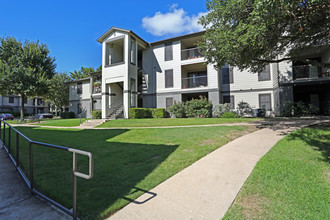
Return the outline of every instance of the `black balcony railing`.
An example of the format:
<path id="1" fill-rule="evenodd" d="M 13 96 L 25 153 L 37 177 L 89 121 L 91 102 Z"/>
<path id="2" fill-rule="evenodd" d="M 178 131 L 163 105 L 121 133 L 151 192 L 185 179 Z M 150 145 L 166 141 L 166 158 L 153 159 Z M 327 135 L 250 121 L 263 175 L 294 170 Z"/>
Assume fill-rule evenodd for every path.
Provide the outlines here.
<path id="1" fill-rule="evenodd" d="M 189 49 L 186 49 L 181 51 L 181 60 L 186 60 L 199 58 L 203 57 L 201 53 L 199 52 L 198 48 L 193 48 Z"/>
<path id="2" fill-rule="evenodd" d="M 207 75 L 203 76 L 196 76 L 184 78 L 182 78 L 182 88 L 184 89 L 191 88 L 206 87 L 207 85 Z"/>
<path id="3" fill-rule="evenodd" d="M 330 78 L 330 72 L 328 71 L 321 71 L 324 70 L 320 67 L 309 65 L 302 65 L 298 66 L 293 66 L 293 78 L 294 80 L 301 79 L 309 79 L 326 78 Z"/>

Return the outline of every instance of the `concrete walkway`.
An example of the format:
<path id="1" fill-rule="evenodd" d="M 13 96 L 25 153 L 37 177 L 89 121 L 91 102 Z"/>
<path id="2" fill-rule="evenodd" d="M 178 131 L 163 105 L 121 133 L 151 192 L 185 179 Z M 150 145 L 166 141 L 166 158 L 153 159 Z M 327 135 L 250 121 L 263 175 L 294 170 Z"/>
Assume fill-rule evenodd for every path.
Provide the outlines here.
<path id="1" fill-rule="evenodd" d="M 262 129 L 239 138 L 225 145 L 211 153 L 175 175 L 140 197 L 110 217 L 110 220 L 127 220 L 142 219 L 147 220 L 178 219 L 182 220 L 189 219 L 221 219 L 225 214 L 235 199 L 244 183 L 249 176 L 259 159 L 264 155 L 281 139 L 287 134 L 298 128 L 320 122 L 318 121 L 311 121 L 297 122 L 293 123 L 280 123 L 273 126 Z"/>
<path id="2" fill-rule="evenodd" d="M 35 196 L 32 196 L 27 186 L 24 184 L 22 179 L 19 175 L 14 166 L 8 157 L 4 149 L 0 145 L 0 219 L 13 220 L 21 219 L 30 220 L 43 220 L 45 219 L 50 220 L 69 219 L 73 219 L 70 216 L 60 211 L 46 202 L 42 200 Z"/>

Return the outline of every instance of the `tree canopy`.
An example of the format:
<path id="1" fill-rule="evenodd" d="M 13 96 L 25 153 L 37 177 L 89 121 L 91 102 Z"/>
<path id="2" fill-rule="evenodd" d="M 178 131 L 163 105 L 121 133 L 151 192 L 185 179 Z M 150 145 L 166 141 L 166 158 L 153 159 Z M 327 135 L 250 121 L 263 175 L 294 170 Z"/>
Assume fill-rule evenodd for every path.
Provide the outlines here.
<path id="1" fill-rule="evenodd" d="M 49 50 L 46 45 L 38 42 L 26 41 L 23 44 L 12 37 L 4 37 L 0 39 L 0 94 L 21 95 L 21 119 L 24 115 L 24 98 L 28 96 L 42 96 L 47 94 L 50 80 L 54 76 L 56 67 L 55 58 L 51 57 L 49 53 Z"/>
<path id="2" fill-rule="evenodd" d="M 75 70 L 72 72 L 70 72 L 70 77 L 73 79 L 80 79 L 88 77 L 88 73 L 95 72 L 95 69 L 92 67 L 81 67 L 80 70 Z"/>
<path id="3" fill-rule="evenodd" d="M 68 106 L 69 104 L 69 86 L 68 82 L 72 79 L 65 73 L 56 73 L 54 77 L 50 80 L 50 84 L 48 93 L 46 97 L 58 108 L 62 111 L 64 107 Z"/>
<path id="4" fill-rule="evenodd" d="M 213 63 L 216 67 L 220 67 L 227 63 L 240 69 L 249 69 L 255 72 L 262 72 L 266 64 L 279 62 L 287 60 L 300 61 L 308 63 L 315 62 L 301 57 L 300 53 L 306 49 L 330 44 L 330 5 L 328 0 L 311 0 L 307 1 L 291 0 L 286 1 L 282 0 L 272 0 L 268 1 L 260 0 L 208 0 L 206 5 L 209 13 L 200 18 L 200 22 L 206 30 L 203 41 L 198 45 L 209 63 Z"/>

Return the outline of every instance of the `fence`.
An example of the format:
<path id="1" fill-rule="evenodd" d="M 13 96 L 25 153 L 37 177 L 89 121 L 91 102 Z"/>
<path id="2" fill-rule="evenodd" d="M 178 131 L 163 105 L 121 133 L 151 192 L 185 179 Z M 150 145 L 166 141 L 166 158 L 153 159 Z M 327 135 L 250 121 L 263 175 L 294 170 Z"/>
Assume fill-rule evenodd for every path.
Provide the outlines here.
<path id="1" fill-rule="evenodd" d="M 71 148 L 39 142 L 31 140 L 19 131 L 6 122 L 0 119 L 0 142 L 26 184 L 30 188 L 31 193 L 39 196 L 50 203 L 73 217 L 73 219 L 77 219 L 77 176 L 85 179 L 91 179 L 93 176 L 93 155 L 89 152 L 84 151 Z M 72 187 L 72 211 L 53 200 L 40 192 L 34 187 L 34 161 L 33 150 L 34 146 L 40 146 L 57 150 L 69 152 L 73 153 L 73 163 L 72 176 L 73 180 Z M 88 174 L 81 173 L 77 171 L 77 154 L 89 157 L 89 163 Z M 23 168 L 20 166 L 21 162 L 20 156 L 26 157 L 27 155 L 24 154 L 22 155 L 19 153 L 23 151 L 23 153 L 28 153 L 28 160 L 27 168 L 29 175 L 25 173 Z M 21 143 L 22 139 L 28 142 L 28 149 L 22 148 Z M 16 146 L 12 146 L 14 141 Z"/>

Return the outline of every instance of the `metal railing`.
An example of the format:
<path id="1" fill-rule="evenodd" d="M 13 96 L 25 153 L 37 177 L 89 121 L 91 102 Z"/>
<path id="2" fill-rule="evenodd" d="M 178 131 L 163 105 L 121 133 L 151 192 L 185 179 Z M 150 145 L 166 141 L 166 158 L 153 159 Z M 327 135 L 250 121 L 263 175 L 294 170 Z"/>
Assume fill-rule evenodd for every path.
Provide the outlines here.
<path id="1" fill-rule="evenodd" d="M 184 89 L 191 88 L 206 87 L 207 85 L 207 75 L 203 76 L 196 76 L 192 77 L 182 78 L 182 88 Z"/>
<path id="2" fill-rule="evenodd" d="M 77 177 L 87 179 L 91 179 L 93 176 L 93 172 L 94 168 L 93 163 L 93 157 L 92 153 L 84 151 L 66 147 L 50 144 L 34 141 L 30 139 L 6 122 L 0 119 L 0 142 L 18 171 L 22 177 L 24 181 L 29 188 L 31 193 L 37 195 L 45 200 L 73 217 L 73 219 L 77 219 Z M 73 153 L 73 164 L 72 175 L 73 181 L 72 190 L 72 211 L 48 197 L 40 192 L 34 188 L 34 165 L 33 150 L 34 146 L 41 146 L 58 150 L 67 151 Z M 29 146 L 28 168 L 29 172 L 29 177 L 25 174 L 23 170 L 20 166 L 20 136 L 27 141 Z M 77 171 L 77 154 L 83 155 L 89 157 L 89 173 L 87 174 L 81 173 Z M 16 142 L 15 148 L 16 157 L 11 152 L 12 148 L 11 144 L 13 131 L 16 132 Z M 6 132 L 8 132 L 8 143 L 6 147 Z"/>
<path id="3" fill-rule="evenodd" d="M 324 78 L 330 78 L 330 72 L 328 71 L 322 71 L 323 68 L 315 66 L 309 65 L 302 65 L 298 66 L 294 66 L 292 67 L 293 71 L 293 78 L 294 80 L 299 79 L 307 79 Z"/>
<path id="4" fill-rule="evenodd" d="M 186 60 L 199 58 L 203 57 L 201 53 L 199 52 L 198 48 L 193 48 L 189 49 L 181 50 L 181 60 Z"/>

